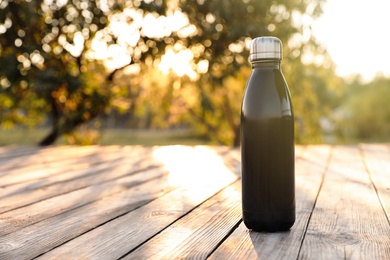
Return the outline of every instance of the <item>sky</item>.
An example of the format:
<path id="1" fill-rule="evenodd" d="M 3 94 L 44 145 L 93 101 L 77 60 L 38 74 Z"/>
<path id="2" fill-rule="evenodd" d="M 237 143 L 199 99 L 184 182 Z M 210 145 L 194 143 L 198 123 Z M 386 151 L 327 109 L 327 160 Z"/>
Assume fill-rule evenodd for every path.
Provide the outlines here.
<path id="1" fill-rule="evenodd" d="M 324 7 L 324 12 L 321 17 L 314 21 L 312 28 L 313 32 L 316 37 L 327 49 L 337 67 L 337 74 L 344 77 L 347 77 L 352 74 L 360 74 L 364 80 L 370 80 L 379 73 L 383 73 L 386 76 L 390 76 L 390 0 L 328 0 Z"/>

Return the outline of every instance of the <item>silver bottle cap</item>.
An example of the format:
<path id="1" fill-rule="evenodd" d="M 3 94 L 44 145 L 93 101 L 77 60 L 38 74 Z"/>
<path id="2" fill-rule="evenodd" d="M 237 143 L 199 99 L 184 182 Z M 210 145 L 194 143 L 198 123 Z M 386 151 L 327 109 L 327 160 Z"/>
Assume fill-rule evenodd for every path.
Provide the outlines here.
<path id="1" fill-rule="evenodd" d="M 266 37 L 258 37 L 252 40 L 250 47 L 250 61 L 252 62 L 254 61 L 267 59 L 272 60 L 282 60 L 282 43 L 279 39 L 275 37 L 268 36 Z"/>

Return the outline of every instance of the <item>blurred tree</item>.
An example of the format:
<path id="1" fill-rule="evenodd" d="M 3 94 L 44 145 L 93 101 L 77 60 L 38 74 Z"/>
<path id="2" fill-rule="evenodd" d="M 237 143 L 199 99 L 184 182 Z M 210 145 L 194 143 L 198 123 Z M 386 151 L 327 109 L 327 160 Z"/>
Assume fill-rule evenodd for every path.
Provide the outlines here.
<path id="1" fill-rule="evenodd" d="M 389 140 L 390 136 L 390 107 L 388 106 L 388 102 L 390 95 L 390 79 L 380 76 L 368 83 L 363 83 L 357 77 L 347 85 L 347 90 L 344 96 L 344 102 L 340 103 L 340 107 L 336 111 L 336 115 L 335 115 L 338 133 L 345 141 L 356 141 L 354 140 L 367 141 L 371 140 L 378 141 Z"/>
<path id="2" fill-rule="evenodd" d="M 341 104 L 345 90 L 345 84 L 344 80 L 335 74 L 335 67 L 328 54 L 320 48 L 317 49 L 318 60 L 311 63 L 306 64 L 297 59 L 291 61 L 283 66 L 293 99 L 293 103 L 295 111 L 296 121 L 295 128 L 295 137 L 297 143 L 322 143 L 323 131 L 320 120 L 331 121 L 334 110 Z"/>
<path id="3" fill-rule="evenodd" d="M 331 103 L 326 102 L 337 96 L 342 84 L 341 80 L 334 75 L 334 66 L 325 49 L 317 44 L 311 33 L 311 20 L 321 14 L 324 0 L 312 1 L 289 0 L 278 3 L 274 1 L 234 0 L 225 1 L 183 0 L 179 1 L 167 1 L 167 13 L 176 18 L 176 22 L 187 20 L 175 30 L 164 31 L 164 20 L 154 26 L 164 41 L 151 41 L 146 36 L 146 30 L 140 36 L 141 45 L 146 45 L 150 52 L 145 52 L 141 56 L 148 65 L 156 68 L 164 62 L 164 56 L 159 58 L 158 53 L 163 53 L 179 65 L 170 64 L 171 83 L 164 90 L 163 81 L 159 80 L 160 89 L 147 84 L 144 94 L 149 93 L 156 97 L 156 102 L 143 103 L 142 107 L 149 107 L 148 113 L 153 112 L 154 118 L 166 120 L 173 111 L 184 114 L 177 119 L 191 122 L 199 132 L 221 144 L 239 145 L 239 113 L 243 91 L 250 72 L 248 58 L 249 44 L 252 39 L 259 36 L 272 35 L 279 37 L 284 43 L 284 55 L 283 70 L 291 89 L 297 120 L 297 133 L 296 137 L 298 142 L 319 142 L 321 135 L 320 118 L 330 111 Z M 191 68 L 183 69 L 185 65 L 180 59 L 189 49 L 191 53 L 189 61 Z M 160 14 L 154 13 L 153 19 L 158 20 Z M 171 109 L 159 109 L 156 105 L 164 108 L 168 104 Z M 157 50 L 149 46 L 158 46 Z M 145 8 L 142 3 L 138 8 Z M 150 97 L 143 100 L 150 102 Z"/>
<path id="4" fill-rule="evenodd" d="M 325 50 L 313 39 L 310 27 L 312 19 L 321 14 L 323 0 L 308 1 L 288 0 L 279 3 L 273 0 L 258 1 L 254 0 L 144 0 L 122 1 L 50 0 L 40 1 L 0 0 L 0 81 L 1 121 L 3 126 L 19 123 L 33 124 L 35 119 L 43 120 L 40 110 L 51 113 L 53 127 L 51 132 L 40 144 L 45 145 L 52 144 L 61 134 L 69 134 L 77 127 L 112 107 L 121 111 L 126 111 L 131 115 L 148 115 L 144 127 L 154 124 L 161 126 L 190 121 L 202 133 L 211 137 L 219 143 L 237 145 L 239 141 L 239 111 L 243 90 L 250 71 L 248 60 L 248 43 L 257 36 L 272 35 L 279 37 L 284 43 L 284 61 L 283 70 L 291 89 L 296 115 L 303 128 L 298 129 L 298 140 L 315 140 L 320 135 L 319 119 L 329 105 L 325 102 L 335 91 L 326 81 L 338 84 L 337 79 L 330 79 L 334 70 Z M 161 74 L 152 71 L 154 67 L 165 70 L 163 65 L 166 59 L 175 60 L 178 56 L 186 58 L 188 64 L 170 65 L 171 76 L 163 80 Z M 133 76 L 127 80 L 118 80 L 117 74 L 138 63 L 138 76 Z M 111 72 L 107 73 L 103 64 L 111 68 Z"/>
<path id="5" fill-rule="evenodd" d="M 283 70 L 291 89 L 295 111 L 299 124 L 305 127 L 298 129 L 297 140 L 318 140 L 321 132 L 319 121 L 320 117 L 328 105 L 318 100 L 328 93 L 333 91 L 326 82 L 334 77 L 332 63 L 324 49 L 317 44 L 311 33 L 311 21 L 321 14 L 323 0 L 310 1 L 290 0 L 279 2 L 272 0 L 259 1 L 253 0 L 218 0 L 214 1 L 194 0 L 182 0 L 178 2 L 182 11 L 188 15 L 190 26 L 193 26 L 192 34 L 181 37 L 180 32 L 176 35 L 175 42 L 180 42 L 183 47 L 191 49 L 194 54 L 194 62 L 197 66 L 200 77 L 195 84 L 198 90 L 198 102 L 188 104 L 183 97 L 183 101 L 189 112 L 197 123 L 203 125 L 203 131 L 211 135 L 220 143 L 239 145 L 239 110 L 243 91 L 248 75 L 248 45 L 251 39 L 260 36 L 271 35 L 279 37 L 284 44 L 284 53 Z M 315 66 L 316 59 L 319 64 Z"/>
<path id="6" fill-rule="evenodd" d="M 93 35 L 107 25 L 107 14 L 99 1 L 24 1 L 18 0 L 12 1 L 2 0 L 0 4 L 0 34 L 0 45 L 1 97 L 7 99 L 7 107 L 2 108 L 1 113 L 2 123 L 19 123 L 25 121 L 42 120 L 42 112 L 47 111 L 51 113 L 52 131 L 39 144 L 44 145 L 51 145 L 60 135 L 72 132 L 76 127 L 93 118 L 103 111 L 108 104 L 109 98 L 109 92 L 100 85 L 102 81 L 95 77 L 95 81 L 87 80 L 87 74 L 96 70 L 99 64 L 89 62 L 85 54 Z M 16 112 L 21 116 L 15 117 Z"/>
<path id="7" fill-rule="evenodd" d="M 11 127 L 16 124 L 26 124 L 33 125 L 44 119 L 43 113 L 49 112 L 51 117 L 52 130 L 40 143 L 40 145 L 51 145 L 60 135 L 72 133 L 75 128 L 89 121 L 105 111 L 110 105 L 112 90 L 108 88 L 118 68 L 107 74 L 99 57 L 99 51 L 107 52 L 107 48 L 93 50 L 93 45 L 106 44 L 112 49 L 116 48 L 121 40 L 114 27 L 110 27 L 110 20 L 113 24 L 123 17 L 133 24 L 137 34 L 130 38 L 131 45 L 127 47 L 132 56 L 126 62 L 130 64 L 136 62 L 143 62 L 150 57 L 152 53 L 159 54 L 159 47 L 167 44 L 162 38 L 157 35 L 157 41 L 148 40 L 149 36 L 142 32 L 142 22 L 135 22 L 133 17 L 125 16 L 123 10 L 138 9 L 142 11 L 131 15 L 141 16 L 141 20 L 149 14 L 163 13 L 167 6 L 165 2 L 159 1 L 147 4 L 139 1 L 122 1 L 50 0 L 44 1 L 0 0 L 0 75 L 1 126 L 6 127 Z"/>

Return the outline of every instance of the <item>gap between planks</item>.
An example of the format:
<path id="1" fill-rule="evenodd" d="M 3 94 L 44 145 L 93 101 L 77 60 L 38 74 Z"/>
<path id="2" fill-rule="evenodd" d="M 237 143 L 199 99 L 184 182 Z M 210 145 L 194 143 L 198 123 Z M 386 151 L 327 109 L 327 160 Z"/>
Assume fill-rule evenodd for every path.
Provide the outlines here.
<path id="1" fill-rule="evenodd" d="M 370 179 L 373 184 L 378 197 L 381 203 L 383 209 L 387 217 L 389 223 L 390 225 L 390 148 L 388 145 L 372 144 L 361 144 L 359 147 L 363 158 L 365 167 L 369 175 Z"/>
<path id="2" fill-rule="evenodd" d="M 63 173 L 30 182 L 9 186 L 0 190 L 0 197 L 1 203 L 0 208 L 0 212 L 4 212 L 24 206 L 35 203 L 39 201 L 63 194 L 89 186 L 111 181 L 127 175 L 131 175 L 143 170 L 160 166 L 157 162 L 152 160 L 146 152 L 135 152 L 130 158 L 122 157 L 94 166 L 84 170 L 66 171 Z"/>
<path id="3" fill-rule="evenodd" d="M 0 248 L 0 259 L 15 259 L 19 258 L 30 259 L 36 257 L 86 233 L 99 227 L 104 224 L 117 218 L 159 197 L 163 194 L 171 191 L 174 187 L 168 185 L 166 176 L 160 176 L 137 186 L 123 189 L 123 191 L 101 197 L 99 200 L 95 200 L 90 203 L 71 208 L 68 210 L 42 220 L 26 227 L 4 236 L 0 237 L 0 244 L 3 244 Z M 63 258 L 70 259 L 66 256 L 62 255 Z M 157 170 L 153 170 L 155 175 Z"/>
<path id="4" fill-rule="evenodd" d="M 210 259 L 293 259 L 298 256 L 299 250 L 314 203 L 320 188 L 321 182 L 327 166 L 327 159 L 330 156 L 331 146 L 306 146 L 300 154 L 296 153 L 296 211 L 297 216 L 295 224 L 289 232 L 267 233 L 249 231 L 242 222 L 237 229 L 210 255 Z"/>
<path id="5" fill-rule="evenodd" d="M 111 160 L 127 150 L 106 147 L 106 149 L 82 149 L 83 152 L 71 153 L 52 153 L 55 155 L 49 155 L 55 157 L 55 161 L 45 160 L 46 156 L 39 154 L 29 157 L 29 160 L 25 160 L 23 161 L 28 164 L 23 166 L 18 165 L 7 170 L 3 170 L 0 176 L 1 187 L 5 187 L 11 185 L 31 181 L 53 175 L 64 173 L 70 171 L 86 169 L 95 164 L 97 164 L 102 161 Z M 16 161 L 20 163 L 20 159 Z M 71 149 L 76 151 L 76 148 Z"/>
<path id="6" fill-rule="evenodd" d="M 123 259 L 176 259 L 180 258 L 201 259 L 205 259 L 213 253 L 237 227 L 241 222 L 241 182 L 237 181 L 200 205 L 192 211 L 176 221 L 156 235 L 127 254 Z M 228 157 L 236 161 L 240 161 L 239 150 L 235 148 Z M 296 150 L 296 157 L 300 159 L 305 148 L 299 145 Z"/>
<path id="7" fill-rule="evenodd" d="M 165 195 L 160 197 L 141 207 L 109 222 L 64 244 L 41 256 L 44 259 L 58 258 L 58 256 L 75 257 L 100 258 L 118 258 L 124 255 L 157 234 L 176 221 L 195 209 L 201 204 L 212 196 L 238 179 L 237 174 L 234 174 L 219 162 L 220 158 L 213 155 L 204 148 L 199 148 L 199 152 L 206 156 L 214 156 L 220 168 L 217 173 L 221 173 L 225 177 L 216 182 L 211 175 L 211 181 L 203 183 L 205 185 L 197 186 L 185 185 Z M 195 167 L 202 167 L 208 175 L 216 172 L 210 171 L 204 163 L 191 158 L 192 161 L 188 168 Z M 82 249 L 78 246 L 82 244 Z"/>
<path id="8" fill-rule="evenodd" d="M 390 231 L 389 224 L 381 205 L 372 183 L 364 166 L 362 158 L 357 146 L 336 146 L 324 182 L 311 218 L 299 257 L 299 259 L 338 259 L 342 258 L 353 259 L 365 258 L 368 259 L 390 259 Z"/>

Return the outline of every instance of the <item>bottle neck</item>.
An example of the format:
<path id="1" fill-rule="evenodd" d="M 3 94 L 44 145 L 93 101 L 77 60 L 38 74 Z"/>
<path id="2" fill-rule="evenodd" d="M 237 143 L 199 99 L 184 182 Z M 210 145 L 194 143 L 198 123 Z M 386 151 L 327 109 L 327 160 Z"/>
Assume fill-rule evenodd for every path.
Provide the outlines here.
<path id="1" fill-rule="evenodd" d="M 252 61 L 252 68 L 267 68 L 276 69 L 280 69 L 280 60 L 254 60 L 256 61 Z"/>

